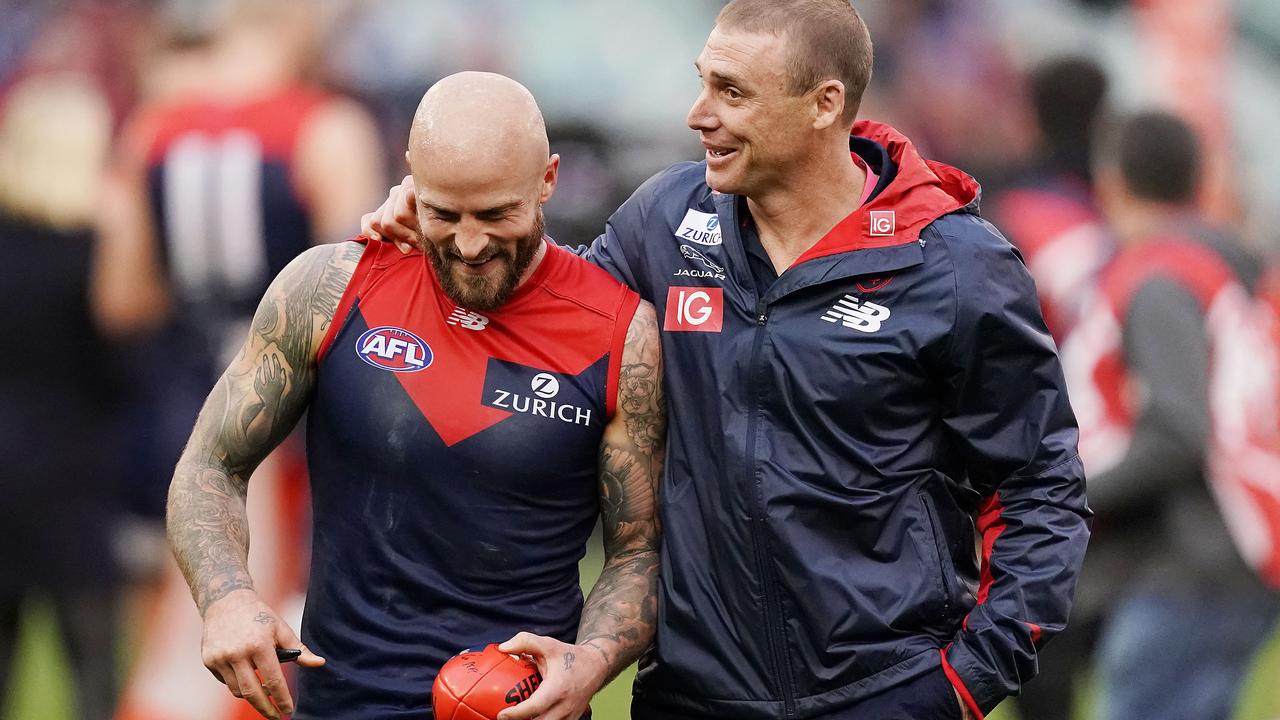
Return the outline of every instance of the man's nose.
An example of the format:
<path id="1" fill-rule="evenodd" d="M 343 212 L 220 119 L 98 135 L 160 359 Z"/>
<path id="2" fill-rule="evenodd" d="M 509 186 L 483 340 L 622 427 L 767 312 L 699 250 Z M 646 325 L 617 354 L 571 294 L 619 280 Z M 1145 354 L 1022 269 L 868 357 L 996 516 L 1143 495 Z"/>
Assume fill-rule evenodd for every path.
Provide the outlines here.
<path id="1" fill-rule="evenodd" d="M 464 220 L 459 225 L 454 240 L 458 253 L 464 260 L 471 261 L 483 256 L 485 250 L 489 244 L 489 238 L 482 225 L 474 221 Z"/>
<path id="2" fill-rule="evenodd" d="M 715 129 L 717 125 L 715 117 L 711 110 L 708 93 L 705 88 L 698 96 L 688 112 L 686 120 L 688 126 L 695 131 L 703 131 Z"/>

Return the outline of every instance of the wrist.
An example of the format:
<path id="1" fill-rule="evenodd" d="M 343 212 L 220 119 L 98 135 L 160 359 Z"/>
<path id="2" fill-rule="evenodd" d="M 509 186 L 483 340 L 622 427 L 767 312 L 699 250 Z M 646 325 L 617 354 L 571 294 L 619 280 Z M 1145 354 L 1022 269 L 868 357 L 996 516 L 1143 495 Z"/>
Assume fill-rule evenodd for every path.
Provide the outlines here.
<path id="1" fill-rule="evenodd" d="M 232 605 L 247 602 L 256 602 L 258 597 L 251 581 L 246 579 L 242 582 L 226 583 L 205 590 L 199 597 L 197 602 L 199 611 L 202 618 L 206 616 L 210 610 L 219 605 Z"/>
<path id="2" fill-rule="evenodd" d="M 596 691 L 604 687 L 613 674 L 612 664 L 609 654 L 592 639 L 579 645 L 581 658 L 588 664 L 589 674 L 588 676 Z"/>

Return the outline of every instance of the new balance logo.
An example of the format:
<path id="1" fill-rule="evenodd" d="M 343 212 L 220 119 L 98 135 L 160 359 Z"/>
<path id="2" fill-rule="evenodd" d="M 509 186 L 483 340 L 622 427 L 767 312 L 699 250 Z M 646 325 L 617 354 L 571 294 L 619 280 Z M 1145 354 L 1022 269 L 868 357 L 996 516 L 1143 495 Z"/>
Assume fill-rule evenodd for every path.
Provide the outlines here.
<path id="1" fill-rule="evenodd" d="M 867 333 L 871 333 L 879 330 L 883 322 L 890 317 L 890 310 L 883 306 L 869 302 L 861 302 L 851 295 L 846 295 L 835 303 L 833 307 L 822 316 L 821 320 L 832 323 L 841 323 L 844 327 Z"/>
<path id="2" fill-rule="evenodd" d="M 462 308 L 455 308 L 447 320 L 447 324 L 458 326 L 475 331 L 483 331 L 489 322 L 489 318 L 474 312 L 466 310 Z"/>

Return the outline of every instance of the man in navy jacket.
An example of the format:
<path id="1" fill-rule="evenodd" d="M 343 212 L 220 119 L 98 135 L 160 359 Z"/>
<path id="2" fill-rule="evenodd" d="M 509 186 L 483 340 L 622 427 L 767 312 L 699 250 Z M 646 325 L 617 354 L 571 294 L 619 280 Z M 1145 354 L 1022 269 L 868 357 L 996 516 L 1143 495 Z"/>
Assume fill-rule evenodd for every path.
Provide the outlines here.
<path id="1" fill-rule="evenodd" d="M 1032 282 L 1017 252 L 977 213 L 979 187 L 966 173 L 921 158 L 910 141 L 888 126 L 854 120 L 871 71 L 871 43 L 864 24 L 845 0 L 734 0 L 723 9 L 696 64 L 704 85 L 687 118 L 707 149 L 703 162 L 677 164 L 649 180 L 617 211 L 585 254 L 654 304 L 662 319 L 670 427 L 662 510 L 664 530 L 656 648 L 641 664 L 632 710 L 636 720 L 792 718 L 907 720 L 980 718 L 1035 674 L 1037 649 L 1064 626 L 1088 535 L 1083 472 L 1076 452 L 1077 432 L 1054 345 L 1045 328 Z M 413 239 L 415 200 L 408 180 L 365 223 L 366 230 L 393 239 Z"/>

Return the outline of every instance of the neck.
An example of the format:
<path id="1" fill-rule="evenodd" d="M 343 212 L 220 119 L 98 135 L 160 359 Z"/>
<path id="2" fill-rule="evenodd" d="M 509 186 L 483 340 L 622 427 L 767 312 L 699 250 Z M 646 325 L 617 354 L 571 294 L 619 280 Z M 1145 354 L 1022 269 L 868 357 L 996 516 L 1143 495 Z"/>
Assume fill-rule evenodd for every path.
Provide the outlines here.
<path id="1" fill-rule="evenodd" d="M 289 38 L 276 39 L 257 28 L 227 30 L 215 47 L 213 68 L 214 78 L 206 90 L 226 102 L 247 102 L 263 97 L 293 82 L 298 75 L 297 62 L 288 46 Z"/>
<path id="2" fill-rule="evenodd" d="M 842 138 L 841 144 L 831 143 L 823 153 L 789 169 L 787 176 L 766 191 L 747 195 L 747 203 L 760 235 L 761 241 L 779 273 L 783 271 L 857 207 L 866 179 L 866 173 L 851 160 L 846 139 Z"/>
<path id="3" fill-rule="evenodd" d="M 547 255 L 547 241 L 545 237 L 539 243 L 534 255 L 528 266 L 521 275 L 517 284 L 517 289 L 525 285 L 527 281 L 531 278 Z"/>
<path id="4" fill-rule="evenodd" d="M 1189 204 L 1136 201 L 1122 213 L 1112 219 L 1113 228 L 1120 243 L 1127 246 L 1140 244 L 1170 226 L 1177 218 L 1185 217 L 1195 211 Z"/>

